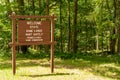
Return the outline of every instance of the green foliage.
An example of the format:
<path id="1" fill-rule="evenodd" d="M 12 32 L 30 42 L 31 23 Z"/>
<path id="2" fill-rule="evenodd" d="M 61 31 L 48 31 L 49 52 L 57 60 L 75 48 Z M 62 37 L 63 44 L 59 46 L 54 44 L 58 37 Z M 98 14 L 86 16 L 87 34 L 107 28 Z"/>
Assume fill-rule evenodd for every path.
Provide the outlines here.
<path id="1" fill-rule="evenodd" d="M 77 19 L 77 23 L 74 27 L 74 4 L 74 0 L 59 0 L 55 1 L 53 0 L 49 0 L 49 14 L 50 16 L 53 12 L 57 18 L 55 21 L 55 39 L 57 43 L 55 46 L 55 50 L 58 51 L 62 50 L 61 49 L 60 45 L 62 44 L 63 45 L 63 51 L 66 52 L 70 53 L 72 51 L 73 45 L 74 39 L 73 41 L 74 34 L 73 32 L 76 25 L 77 33 L 77 42 L 78 52 L 87 52 L 96 50 L 97 45 L 96 45 L 98 40 L 98 46 L 100 51 L 102 50 L 104 51 L 109 50 L 110 44 L 110 39 L 116 39 L 117 41 L 118 35 L 116 34 L 112 34 L 112 29 L 116 29 L 117 32 L 117 27 L 119 23 L 119 19 L 115 19 L 115 13 L 114 15 L 115 10 L 114 9 L 114 5 L 113 1 L 110 1 L 108 0 L 108 4 L 106 1 L 102 0 L 78 0 Z M 9 42 L 11 41 L 11 21 L 9 17 L 9 16 L 13 11 L 17 13 L 15 14 L 32 15 L 46 15 L 46 0 L 34 0 L 34 5 L 33 7 L 33 2 L 28 0 L 24 0 L 24 6 L 20 6 L 18 1 L 14 0 L 8 0 L 9 2 L 3 0 L 1 1 L 0 2 L 0 32 L 1 30 L 0 35 L 1 50 L 5 50 L 5 51 L 9 49 L 10 51 L 10 47 L 7 47 Z M 69 30 L 70 32 L 70 44 L 69 42 L 70 51 L 68 51 L 69 34 Z M 32 50 L 30 51 L 36 54 L 38 54 L 33 50 Z M 67 19 L 70 19 L 70 29 L 69 28 L 69 20 Z M 20 13 L 22 12 L 19 10 L 21 10 L 25 13 Z M 60 6 L 61 8 L 61 13 L 60 10 Z M 61 15 L 61 19 L 60 21 L 60 17 Z M 69 5 L 70 3 L 70 7 Z M 35 10 L 35 14 L 34 12 Z M 61 24 L 60 22 L 61 20 Z"/>
<path id="2" fill-rule="evenodd" d="M 0 36 L 0 51 L 1 53 L 0 54 L 3 55 L 9 55 L 10 49 L 9 43 L 11 39 L 10 40 L 11 36 L 11 35 L 9 31 L 1 31 Z"/>

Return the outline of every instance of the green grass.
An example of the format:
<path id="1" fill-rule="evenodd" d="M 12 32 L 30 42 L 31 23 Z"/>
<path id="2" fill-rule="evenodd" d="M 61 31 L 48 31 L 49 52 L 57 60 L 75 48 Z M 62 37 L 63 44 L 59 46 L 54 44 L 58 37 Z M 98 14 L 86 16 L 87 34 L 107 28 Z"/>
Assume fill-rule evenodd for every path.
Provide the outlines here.
<path id="1" fill-rule="evenodd" d="M 50 72 L 49 59 L 47 54 L 47 58 L 44 54 L 44 58 L 38 57 L 42 55 L 38 55 L 37 57 L 38 58 L 32 57 L 29 55 L 28 54 L 26 55 L 21 54 L 17 56 L 17 63 L 16 61 L 17 67 L 17 71 L 15 76 L 12 75 L 11 61 L 11 57 L 0 57 L 0 80 L 120 80 L 120 56 L 118 55 L 106 55 L 102 56 L 94 55 L 89 55 L 71 54 L 73 55 L 69 54 L 65 53 L 66 54 L 55 53 L 55 66 L 54 73 L 52 73 Z"/>

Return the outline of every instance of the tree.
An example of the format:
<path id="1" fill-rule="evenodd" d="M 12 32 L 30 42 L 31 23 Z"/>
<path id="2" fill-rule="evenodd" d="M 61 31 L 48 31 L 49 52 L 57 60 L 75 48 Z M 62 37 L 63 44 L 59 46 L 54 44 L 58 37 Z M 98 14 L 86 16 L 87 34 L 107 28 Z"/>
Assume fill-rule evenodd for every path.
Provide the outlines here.
<path id="1" fill-rule="evenodd" d="M 70 52 L 71 46 L 71 24 L 70 11 L 70 0 L 68 0 L 68 52 Z"/>
<path id="2" fill-rule="evenodd" d="M 120 18 L 119 12 L 120 14 L 120 7 L 119 0 L 111 0 L 113 1 L 107 0 L 2 0 L 1 2 L 0 0 L 0 10 L 1 10 L 0 15 L 0 24 L 4 24 L 4 27 L 1 28 L 6 29 L 8 29 L 8 27 L 5 27 L 12 24 L 8 23 L 9 19 L 8 18 L 8 14 L 9 14 L 13 11 L 21 15 L 48 15 L 54 12 L 57 17 L 58 15 L 55 25 L 55 38 L 57 35 L 57 45 L 54 46 L 57 46 L 57 51 L 65 52 L 69 52 L 73 51 L 75 53 L 82 51 L 88 52 L 90 51 L 91 52 L 94 50 L 101 52 L 107 51 L 111 51 L 113 54 L 116 50 L 120 53 L 120 26 L 119 22 Z M 47 47 L 46 50 L 49 50 Z M 1 4 L 1 3 L 5 3 L 3 4 Z M 117 33 L 117 38 L 116 36 Z"/>
<path id="3" fill-rule="evenodd" d="M 35 0 L 32 0 L 32 5 L 33 15 L 35 15 Z"/>
<path id="4" fill-rule="evenodd" d="M 116 11 L 117 21 L 118 21 L 120 21 L 120 0 L 115 0 L 116 4 Z M 120 55 L 120 23 L 118 22 L 117 24 L 117 28 L 118 40 L 117 51 Z"/>
<path id="5" fill-rule="evenodd" d="M 73 37 L 73 52 L 76 53 L 78 48 L 77 45 L 78 45 L 77 42 L 78 44 L 77 39 L 77 16 L 78 12 L 77 14 L 78 6 L 78 0 L 74 0 L 74 22 L 73 23 L 74 27 L 73 34 L 74 32 Z"/>
<path id="6" fill-rule="evenodd" d="M 24 15 L 25 14 L 24 7 L 24 0 L 18 0 L 19 8 L 19 14 Z M 21 47 L 21 51 L 25 54 L 27 51 L 27 46 L 21 46 L 20 49 Z"/>
<path id="7" fill-rule="evenodd" d="M 60 24 L 59 22 L 60 26 L 60 48 L 62 53 L 63 51 L 63 33 L 62 20 L 62 0 L 60 0 L 59 5 L 60 5 L 59 9 L 60 7 Z"/>
<path id="8" fill-rule="evenodd" d="M 19 7 L 18 5 L 19 9 L 19 14 L 24 15 L 25 11 L 24 10 L 24 0 L 18 0 Z"/>
<path id="9" fill-rule="evenodd" d="M 115 51 L 116 39 L 117 38 L 111 37 L 110 38 L 110 49 L 111 53 L 114 53 Z M 116 0 L 113 0 L 114 11 L 113 15 L 114 13 L 113 22 L 115 25 L 116 21 Z M 115 35 L 116 33 L 115 27 L 113 27 L 110 32 L 111 32 L 111 35 Z M 106 2 L 109 14 L 112 14 L 109 6 L 108 0 L 106 0 Z"/>

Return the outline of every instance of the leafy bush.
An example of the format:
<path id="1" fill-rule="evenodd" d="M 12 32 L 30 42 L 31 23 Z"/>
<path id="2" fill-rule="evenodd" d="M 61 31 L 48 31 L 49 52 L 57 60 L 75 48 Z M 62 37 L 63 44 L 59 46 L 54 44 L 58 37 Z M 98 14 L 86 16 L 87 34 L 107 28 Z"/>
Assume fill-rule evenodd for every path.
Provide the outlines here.
<path id="1" fill-rule="evenodd" d="M 0 53 L 1 51 L 0 55 L 8 55 L 8 53 L 9 53 L 11 48 L 10 48 L 9 44 L 11 37 L 10 36 L 10 32 L 8 31 L 1 31 L 0 36 Z"/>

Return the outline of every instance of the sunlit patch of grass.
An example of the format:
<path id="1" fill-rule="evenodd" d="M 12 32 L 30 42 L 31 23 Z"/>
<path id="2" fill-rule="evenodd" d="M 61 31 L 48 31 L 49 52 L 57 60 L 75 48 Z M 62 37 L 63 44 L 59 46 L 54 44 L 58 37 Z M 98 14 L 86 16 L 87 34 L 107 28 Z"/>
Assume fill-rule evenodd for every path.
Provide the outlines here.
<path id="1" fill-rule="evenodd" d="M 113 63 L 109 64 L 103 64 L 98 67 L 93 69 L 94 74 L 99 75 L 106 76 L 104 77 L 109 77 L 113 79 L 120 79 L 120 75 L 119 77 L 120 73 L 120 66 L 118 66 Z"/>
<path id="2" fill-rule="evenodd" d="M 50 62 L 48 58 L 38 59 L 32 58 L 34 59 L 21 58 L 17 58 L 16 65 L 17 63 L 17 72 L 15 76 L 12 75 L 11 59 L 9 58 L 5 59 L 0 58 L 0 80 L 119 80 L 120 78 L 119 76 L 120 72 L 120 67 L 119 60 L 118 56 L 116 56 L 112 55 L 114 56 L 109 56 L 105 57 L 101 56 L 80 56 L 80 58 L 74 59 L 66 59 L 55 58 L 55 64 L 54 73 L 51 73 L 50 68 Z"/>

